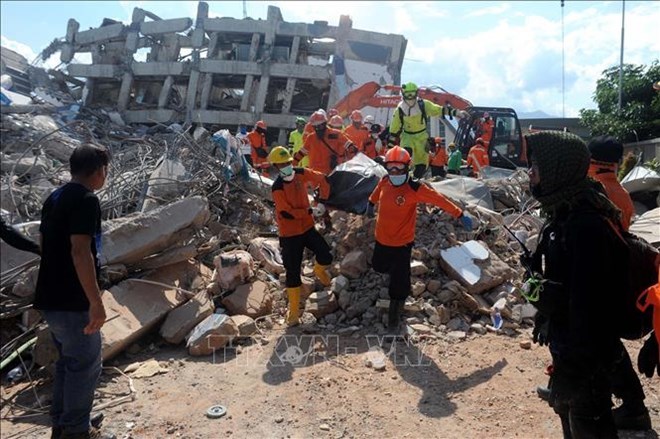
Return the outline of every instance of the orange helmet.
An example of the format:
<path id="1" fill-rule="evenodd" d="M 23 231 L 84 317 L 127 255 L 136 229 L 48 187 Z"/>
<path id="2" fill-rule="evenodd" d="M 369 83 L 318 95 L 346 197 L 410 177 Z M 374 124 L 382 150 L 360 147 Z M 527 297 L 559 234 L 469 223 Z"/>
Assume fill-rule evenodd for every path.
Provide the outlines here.
<path id="1" fill-rule="evenodd" d="M 339 114 L 338 110 L 334 109 L 336 108 L 332 108 L 327 111 L 327 116 L 330 118 L 334 116 Z"/>
<path id="2" fill-rule="evenodd" d="M 362 114 L 360 110 L 355 110 L 351 113 L 350 118 L 350 120 L 353 122 L 362 122 L 363 118 Z"/>
<path id="3" fill-rule="evenodd" d="M 385 163 L 392 162 L 401 163 L 407 165 L 410 163 L 411 159 L 410 154 L 404 149 L 399 146 L 395 146 L 388 151 L 385 156 Z"/>
<path id="4" fill-rule="evenodd" d="M 266 129 L 267 127 L 265 122 L 261 120 L 260 120 L 256 122 L 255 127 L 256 128 Z"/>
<path id="5" fill-rule="evenodd" d="M 476 144 L 484 145 L 485 147 L 485 141 L 480 137 L 476 139 Z"/>
<path id="6" fill-rule="evenodd" d="M 327 117 L 325 113 L 320 111 L 321 110 L 318 110 L 312 114 L 309 119 L 309 123 L 313 126 L 318 126 L 320 125 L 328 122 Z"/>
<path id="7" fill-rule="evenodd" d="M 343 120 L 340 115 L 335 115 L 330 118 L 330 119 L 328 123 L 329 126 L 333 128 L 340 129 L 343 127 Z"/>

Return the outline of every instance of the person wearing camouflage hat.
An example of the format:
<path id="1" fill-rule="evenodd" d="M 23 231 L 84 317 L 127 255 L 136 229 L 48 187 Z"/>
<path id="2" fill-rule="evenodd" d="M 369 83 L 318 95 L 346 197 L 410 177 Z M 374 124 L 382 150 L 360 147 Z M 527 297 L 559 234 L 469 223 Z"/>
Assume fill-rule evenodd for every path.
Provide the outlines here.
<path id="1" fill-rule="evenodd" d="M 591 157 L 586 144 L 578 137 L 570 133 L 551 131 L 543 131 L 526 136 L 531 165 L 529 172 L 531 193 L 540 203 L 547 220 L 540 234 L 540 241 L 530 263 L 532 270 L 541 274 L 545 282 L 539 300 L 535 304 L 539 311 L 533 333 L 534 341 L 542 345 L 548 344 L 553 361 L 552 386 L 548 402 L 560 417 L 565 437 L 617 437 L 617 428 L 612 411 L 611 395 L 617 378 L 614 372 L 628 357 L 619 338 L 615 322 L 617 311 L 613 296 L 626 288 L 627 249 L 610 224 L 618 224 L 621 212 L 606 198 L 602 186 L 587 177 Z"/>

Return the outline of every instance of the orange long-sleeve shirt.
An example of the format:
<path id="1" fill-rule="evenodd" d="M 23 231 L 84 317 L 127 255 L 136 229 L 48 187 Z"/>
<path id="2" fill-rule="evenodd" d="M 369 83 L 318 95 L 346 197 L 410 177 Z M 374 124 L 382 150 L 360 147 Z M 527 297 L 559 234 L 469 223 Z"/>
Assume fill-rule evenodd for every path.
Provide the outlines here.
<path id="1" fill-rule="evenodd" d="M 467 165 L 473 168 L 476 172 L 480 172 L 483 167 L 489 166 L 489 160 L 488 153 L 485 147 L 479 144 L 475 144 L 469 151 L 467 159 Z"/>
<path id="2" fill-rule="evenodd" d="M 490 118 L 482 124 L 482 132 L 481 137 L 485 142 L 490 143 L 490 142 L 492 138 L 495 125 L 494 120 Z"/>
<path id="3" fill-rule="evenodd" d="M 251 157 L 253 165 L 256 169 L 269 166 L 267 158 L 268 150 L 265 135 L 259 133 L 255 130 L 247 134 L 247 139 L 251 146 Z"/>
<path id="4" fill-rule="evenodd" d="M 350 138 L 357 147 L 360 152 L 364 152 L 364 144 L 369 138 L 369 130 L 362 124 L 358 129 L 352 124 L 344 129 L 344 133 Z"/>
<path id="5" fill-rule="evenodd" d="M 629 229 L 634 210 L 634 206 L 631 198 L 629 194 L 622 186 L 617 179 L 616 174 L 616 164 L 604 162 L 600 162 L 592 160 L 589 168 L 588 175 L 601 183 L 604 187 L 608 197 L 622 212 L 622 225 L 626 231 Z"/>
<path id="6" fill-rule="evenodd" d="M 305 156 L 309 156 L 309 168 L 313 169 L 327 175 L 333 170 L 335 166 L 343 162 L 346 155 L 346 147 L 351 141 L 345 134 L 338 130 L 327 128 L 322 139 L 315 133 L 309 135 L 303 138 L 303 148 L 294 155 L 294 166 Z"/>
<path id="7" fill-rule="evenodd" d="M 400 186 L 392 185 L 388 176 L 384 176 L 368 199 L 370 202 L 378 205 L 375 234 L 376 241 L 383 245 L 397 247 L 406 245 L 414 241 L 417 215 L 417 203 L 424 203 L 432 204 L 444 210 L 457 219 L 462 213 L 462 209 L 457 206 L 444 196 L 425 184 L 418 181 L 409 179 L 406 183 Z"/>
<path id="8" fill-rule="evenodd" d="M 435 166 L 446 166 L 448 162 L 448 156 L 446 148 L 442 146 L 437 146 L 435 153 L 432 153 L 431 156 L 430 165 Z"/>
<path id="9" fill-rule="evenodd" d="M 378 139 L 374 139 L 369 136 L 364 142 L 361 151 L 362 152 L 372 160 L 376 158 L 378 154 L 377 150 L 376 149 L 377 144 L 376 143 Z"/>
<path id="10" fill-rule="evenodd" d="M 314 226 L 314 220 L 310 212 L 310 204 L 307 190 L 308 186 L 319 187 L 319 195 L 321 199 L 328 199 L 330 188 L 325 175 L 308 168 L 294 168 L 294 179 L 290 182 L 284 181 L 280 175 L 272 184 L 272 195 L 275 205 L 276 220 L 278 225 L 280 237 L 289 237 L 303 234 Z"/>

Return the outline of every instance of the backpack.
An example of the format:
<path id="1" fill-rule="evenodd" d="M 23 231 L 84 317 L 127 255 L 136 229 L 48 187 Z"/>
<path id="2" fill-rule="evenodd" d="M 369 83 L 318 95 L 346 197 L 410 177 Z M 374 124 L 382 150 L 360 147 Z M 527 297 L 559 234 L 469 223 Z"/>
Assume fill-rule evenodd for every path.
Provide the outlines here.
<path id="1" fill-rule="evenodd" d="M 620 304 L 618 320 L 620 337 L 629 340 L 639 339 L 647 335 L 653 328 L 653 307 L 648 307 L 643 310 L 639 308 L 637 304 L 640 296 L 646 289 L 654 285 L 658 280 L 658 268 L 655 263 L 659 253 L 656 249 L 644 240 L 626 231 L 621 230 L 611 222 L 608 221 L 613 230 L 628 248 L 628 287 L 620 297 Z"/>
<path id="2" fill-rule="evenodd" d="M 418 97 L 417 102 L 421 112 L 422 119 L 424 123 L 428 132 L 428 117 L 426 113 L 425 107 L 424 100 Z M 404 114 L 402 109 L 399 106 L 397 109 L 400 120 L 401 128 L 399 132 L 395 135 L 400 135 L 403 130 L 404 124 Z"/>

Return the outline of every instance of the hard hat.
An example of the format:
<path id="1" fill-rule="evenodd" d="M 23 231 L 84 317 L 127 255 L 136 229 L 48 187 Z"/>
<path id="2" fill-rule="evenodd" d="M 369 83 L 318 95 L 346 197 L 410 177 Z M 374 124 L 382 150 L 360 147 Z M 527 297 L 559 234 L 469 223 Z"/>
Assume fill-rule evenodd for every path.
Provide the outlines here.
<path id="1" fill-rule="evenodd" d="M 615 138 L 611 136 L 599 136 L 592 138 L 588 145 L 592 160 L 600 161 L 603 162 L 616 163 L 620 161 L 623 155 L 623 145 Z"/>
<path id="2" fill-rule="evenodd" d="M 373 124 L 374 122 L 374 117 L 371 115 L 367 115 L 364 119 L 364 124 Z"/>
<path id="3" fill-rule="evenodd" d="M 410 155 L 407 151 L 399 146 L 395 146 L 388 151 L 385 156 L 385 163 L 393 162 L 406 164 L 407 166 L 411 160 Z"/>
<path id="4" fill-rule="evenodd" d="M 452 142 L 448 145 L 450 149 L 454 149 L 456 148 L 456 144 L 453 142 Z"/>
<path id="5" fill-rule="evenodd" d="M 268 161 L 273 164 L 279 164 L 292 162 L 293 158 L 288 150 L 282 146 L 275 146 L 270 152 L 268 156 Z"/>
<path id="6" fill-rule="evenodd" d="M 438 136 L 439 137 L 435 137 L 434 140 L 436 144 L 441 144 L 442 142 L 442 138 Z"/>
<path id="7" fill-rule="evenodd" d="M 408 82 L 408 83 L 402 85 L 401 90 L 402 94 L 412 93 L 416 93 L 418 92 L 418 88 L 416 84 L 412 82 Z"/>
<path id="8" fill-rule="evenodd" d="M 353 122 L 362 122 L 363 119 L 362 114 L 360 111 L 361 110 L 353 110 L 350 116 L 350 120 Z"/>
<path id="9" fill-rule="evenodd" d="M 332 108 L 328 110 L 327 115 L 329 118 L 339 114 L 338 110 L 334 109 L 336 108 Z"/>
<path id="10" fill-rule="evenodd" d="M 295 123 L 296 125 L 300 124 L 304 124 L 303 125 L 307 123 L 307 120 L 303 117 L 296 117 Z"/>
<path id="11" fill-rule="evenodd" d="M 330 118 L 330 119 L 328 123 L 329 127 L 341 129 L 343 126 L 343 120 L 340 115 L 335 115 Z"/>
<path id="12" fill-rule="evenodd" d="M 485 141 L 480 137 L 476 139 L 476 144 L 485 145 Z"/>
<path id="13" fill-rule="evenodd" d="M 261 120 L 260 120 L 256 122 L 255 127 L 256 128 L 260 128 L 265 130 L 267 127 L 265 122 Z"/>
<path id="14" fill-rule="evenodd" d="M 318 110 L 312 114 L 309 119 L 309 123 L 313 126 L 315 127 L 328 122 L 327 117 L 325 113 L 320 110 Z"/>
<path id="15" fill-rule="evenodd" d="M 327 114 L 325 110 L 323 109 L 318 109 L 317 111 L 322 113 L 322 114 L 326 115 L 327 118 Z"/>

